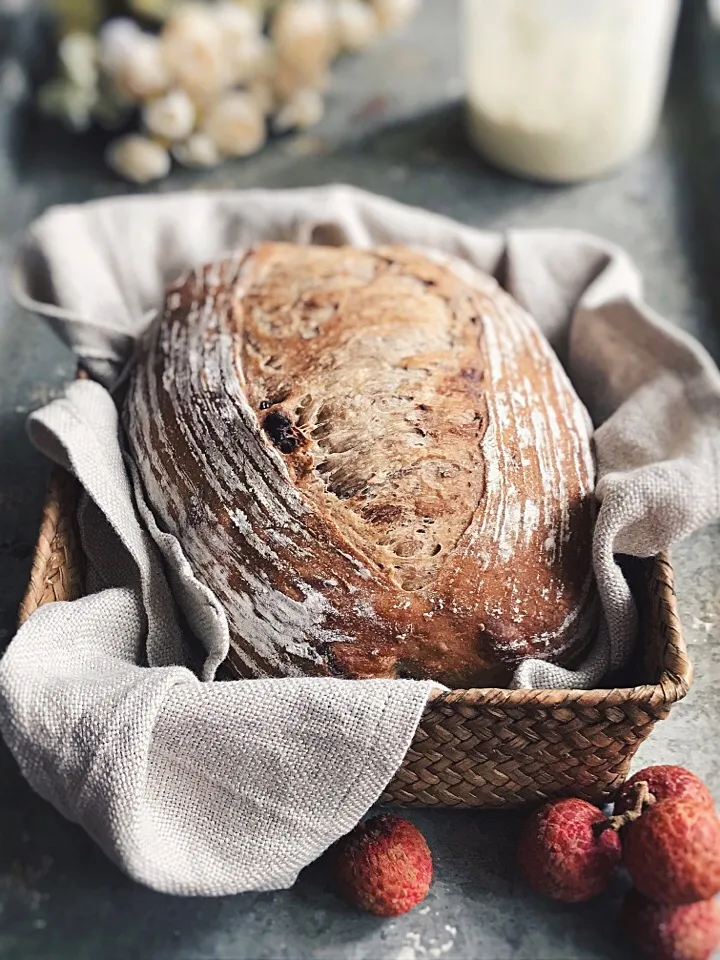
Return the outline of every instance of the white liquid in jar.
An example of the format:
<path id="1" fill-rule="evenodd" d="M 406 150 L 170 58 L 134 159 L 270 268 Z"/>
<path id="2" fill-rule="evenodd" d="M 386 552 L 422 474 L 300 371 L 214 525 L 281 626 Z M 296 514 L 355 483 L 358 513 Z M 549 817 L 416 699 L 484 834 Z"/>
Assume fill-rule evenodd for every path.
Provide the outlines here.
<path id="1" fill-rule="evenodd" d="M 494 162 L 510 171 L 540 179 L 563 182 L 590 178 L 611 170 L 645 147 L 655 131 L 664 94 L 680 0 L 465 0 L 463 26 L 465 49 L 469 133 L 479 150 Z"/>

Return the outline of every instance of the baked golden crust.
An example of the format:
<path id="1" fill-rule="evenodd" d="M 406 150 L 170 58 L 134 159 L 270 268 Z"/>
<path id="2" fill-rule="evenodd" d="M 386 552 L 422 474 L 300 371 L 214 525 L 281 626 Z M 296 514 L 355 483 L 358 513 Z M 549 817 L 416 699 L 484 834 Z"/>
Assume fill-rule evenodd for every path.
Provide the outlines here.
<path id="1" fill-rule="evenodd" d="M 549 346 L 526 313 L 490 279 L 457 264 L 445 264 L 402 247 L 365 250 L 269 244 L 193 273 L 168 292 L 164 309 L 143 346 L 125 402 L 125 425 L 149 501 L 162 525 L 178 537 L 196 575 L 214 591 L 227 610 L 231 633 L 231 664 L 241 676 L 276 676 L 329 673 L 349 677 L 385 676 L 429 677 L 453 687 L 506 685 L 518 660 L 532 655 L 563 663 L 573 659 L 592 636 L 596 599 L 591 567 L 593 469 L 587 416 Z"/>

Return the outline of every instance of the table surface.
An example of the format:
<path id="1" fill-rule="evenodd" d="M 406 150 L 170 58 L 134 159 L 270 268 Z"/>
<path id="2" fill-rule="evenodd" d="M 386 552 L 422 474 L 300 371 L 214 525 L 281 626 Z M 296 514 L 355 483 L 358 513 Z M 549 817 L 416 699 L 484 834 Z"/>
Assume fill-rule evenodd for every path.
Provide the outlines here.
<path id="1" fill-rule="evenodd" d="M 718 172 L 720 149 L 720 42 L 691 15 L 685 25 L 661 129 L 651 148 L 615 176 L 584 185 L 558 189 L 521 182 L 490 169 L 468 148 L 463 134 L 455 2 L 428 0 L 411 29 L 360 58 L 340 64 L 323 124 L 306 135 L 276 142 L 259 156 L 192 179 L 180 172 L 158 189 L 312 185 L 344 181 L 484 227 L 555 226 L 586 229 L 625 246 L 644 274 L 648 302 L 671 320 L 700 338 L 716 359 L 720 351 L 720 250 Z M 427 960 L 431 958 L 625 960 L 633 955 L 616 929 L 617 910 L 626 885 L 621 877 L 608 894 L 589 904 L 570 907 L 535 898 L 517 879 L 513 854 L 521 818 L 511 813 L 440 811 L 411 814 L 430 842 L 437 875 L 425 904 L 409 914 L 387 922 L 353 912 L 328 887 L 318 866 L 307 868 L 291 891 L 185 901 L 153 893 L 125 878 L 83 833 L 30 791 L 6 750 L 0 746 L 0 957 L 4 960 L 71 957 L 80 960 L 150 957 L 156 960 L 262 960 L 268 958 Z M 6 271 L 14 247 L 28 222 L 49 205 L 128 191 L 103 169 L 96 145 L 13 126 L 6 111 L 0 148 L 0 543 L 0 649 L 12 637 L 17 606 L 28 574 L 48 466 L 25 439 L 26 413 L 58 395 L 73 373 L 74 359 L 41 322 L 19 311 L 10 300 Z M 720 563 L 720 526 L 714 524 L 674 549 L 680 610 L 697 677 L 692 691 L 640 750 L 637 763 L 682 762 L 706 779 L 720 800 L 720 760 L 716 738 L 720 709 L 712 688 L 720 676 Z"/>

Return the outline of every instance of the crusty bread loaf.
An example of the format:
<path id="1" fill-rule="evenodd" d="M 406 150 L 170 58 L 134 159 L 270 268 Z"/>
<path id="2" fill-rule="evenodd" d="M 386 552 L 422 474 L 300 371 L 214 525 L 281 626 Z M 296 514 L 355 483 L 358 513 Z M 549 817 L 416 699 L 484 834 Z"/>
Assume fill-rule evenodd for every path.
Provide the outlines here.
<path id="1" fill-rule="evenodd" d="M 516 662 L 530 655 L 570 663 L 592 637 L 596 599 L 591 567 L 593 472 L 587 415 L 547 342 L 529 317 L 494 281 L 460 264 L 445 264 L 402 247 L 365 250 L 266 243 L 243 255 L 193 272 L 174 287 L 142 348 L 127 395 L 124 421 L 146 494 L 161 525 L 179 538 L 195 574 L 212 589 L 227 609 L 232 641 L 230 664 L 246 677 L 328 674 L 349 677 L 429 677 L 453 687 L 507 685 Z"/>

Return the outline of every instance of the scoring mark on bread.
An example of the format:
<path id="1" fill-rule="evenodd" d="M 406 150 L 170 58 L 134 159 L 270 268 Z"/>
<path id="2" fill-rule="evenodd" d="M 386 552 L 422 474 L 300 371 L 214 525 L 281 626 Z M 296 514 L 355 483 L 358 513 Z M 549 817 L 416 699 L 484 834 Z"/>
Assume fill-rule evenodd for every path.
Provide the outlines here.
<path id="1" fill-rule="evenodd" d="M 484 332 L 471 323 L 479 304 L 459 290 L 456 279 L 430 264 L 407 263 L 390 250 L 369 254 L 345 251 L 346 272 L 339 270 L 337 254 L 317 249 L 269 256 L 259 274 L 244 287 L 235 322 L 242 341 L 241 360 L 253 405 L 259 410 L 261 399 L 275 401 L 279 375 L 287 390 L 281 400 L 288 421 L 259 419 L 279 452 L 294 453 L 301 433 L 304 457 L 286 460 L 295 483 L 324 509 L 376 565 L 384 562 L 397 586 L 411 580 L 417 589 L 435 579 L 445 559 L 464 534 L 483 495 L 484 475 L 481 439 L 486 427 L 484 352 L 478 346 Z M 437 527 L 433 541 L 412 534 L 429 512 Z M 281 375 L 268 371 L 267 354 L 283 357 Z M 452 486 L 461 483 L 465 492 L 460 500 Z"/>

